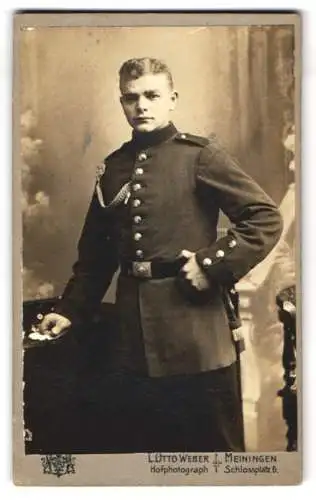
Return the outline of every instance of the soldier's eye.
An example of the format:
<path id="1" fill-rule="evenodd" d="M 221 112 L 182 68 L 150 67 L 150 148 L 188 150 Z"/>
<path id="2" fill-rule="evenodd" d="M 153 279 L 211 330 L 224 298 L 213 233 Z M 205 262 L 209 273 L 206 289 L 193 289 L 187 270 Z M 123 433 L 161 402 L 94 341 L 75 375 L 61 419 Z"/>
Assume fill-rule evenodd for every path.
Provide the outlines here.
<path id="1" fill-rule="evenodd" d="M 131 103 L 137 101 L 138 97 L 136 94 L 126 94 L 122 96 L 123 101 L 126 103 Z"/>
<path id="2" fill-rule="evenodd" d="M 160 96 L 160 94 L 156 93 L 152 92 L 154 93 L 149 93 L 145 96 L 150 100 L 155 100 L 159 98 Z"/>

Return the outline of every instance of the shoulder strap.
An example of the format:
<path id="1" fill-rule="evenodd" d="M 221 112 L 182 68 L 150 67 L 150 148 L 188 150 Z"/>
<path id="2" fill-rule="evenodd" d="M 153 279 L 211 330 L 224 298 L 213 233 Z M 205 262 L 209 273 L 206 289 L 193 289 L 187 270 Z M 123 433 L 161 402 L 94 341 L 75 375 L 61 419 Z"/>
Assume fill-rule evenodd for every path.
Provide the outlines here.
<path id="1" fill-rule="evenodd" d="M 208 137 L 204 137 L 191 134 L 187 133 L 178 133 L 175 138 L 177 140 L 181 142 L 188 143 L 190 143 L 198 146 L 203 147 L 207 146 L 216 137 L 215 134 L 212 134 Z"/>

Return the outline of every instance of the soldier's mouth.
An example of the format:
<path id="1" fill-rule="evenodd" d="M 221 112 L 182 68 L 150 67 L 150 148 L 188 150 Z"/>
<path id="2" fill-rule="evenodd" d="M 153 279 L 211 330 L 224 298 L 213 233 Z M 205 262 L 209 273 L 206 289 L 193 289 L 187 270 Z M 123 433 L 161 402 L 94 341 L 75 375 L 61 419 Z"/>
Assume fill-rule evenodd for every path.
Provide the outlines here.
<path id="1" fill-rule="evenodd" d="M 140 123 L 145 123 L 152 120 L 154 118 L 148 117 L 137 117 L 136 119 L 135 117 L 135 122 Z"/>

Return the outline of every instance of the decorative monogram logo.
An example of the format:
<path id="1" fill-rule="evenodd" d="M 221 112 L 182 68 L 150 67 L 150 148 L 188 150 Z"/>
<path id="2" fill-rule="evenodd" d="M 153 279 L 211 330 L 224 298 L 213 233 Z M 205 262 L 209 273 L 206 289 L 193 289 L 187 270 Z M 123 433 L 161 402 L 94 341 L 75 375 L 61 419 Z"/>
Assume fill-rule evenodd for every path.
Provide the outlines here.
<path id="1" fill-rule="evenodd" d="M 72 455 L 68 454 L 54 454 L 50 455 L 46 455 L 45 457 L 41 457 L 42 466 L 43 466 L 43 474 L 49 474 L 57 476 L 58 478 L 64 475 L 71 474 L 75 474 L 76 470 L 75 469 L 75 459 Z"/>

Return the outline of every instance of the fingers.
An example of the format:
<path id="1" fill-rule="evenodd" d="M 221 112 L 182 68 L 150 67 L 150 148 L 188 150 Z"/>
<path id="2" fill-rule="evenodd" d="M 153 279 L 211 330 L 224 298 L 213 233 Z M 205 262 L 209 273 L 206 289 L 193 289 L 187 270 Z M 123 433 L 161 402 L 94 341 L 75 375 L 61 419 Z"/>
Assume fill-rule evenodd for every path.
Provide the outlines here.
<path id="1" fill-rule="evenodd" d="M 42 334 L 46 334 L 51 328 L 54 324 L 54 318 L 52 317 L 53 316 L 49 314 L 45 316 L 44 317 L 42 321 L 39 325 L 39 330 Z"/>
<path id="2" fill-rule="evenodd" d="M 180 276 L 185 280 L 189 282 L 191 286 L 198 290 L 204 290 L 209 288 L 209 284 L 206 277 L 198 265 L 195 257 L 195 253 L 190 251 L 186 249 L 183 249 L 180 254 L 182 257 L 187 259 L 182 268 L 180 272 Z"/>
<path id="3" fill-rule="evenodd" d="M 182 258 L 183 262 L 183 265 L 180 272 L 185 275 L 190 271 L 191 267 L 191 259 L 193 255 L 194 257 L 194 253 L 188 250 L 184 249 L 180 252 L 180 253 L 179 257 Z"/>
<path id="4" fill-rule="evenodd" d="M 39 329 L 42 334 L 45 334 L 55 338 L 61 335 L 70 327 L 71 323 L 68 319 L 62 316 L 55 313 L 50 313 L 43 318 L 43 320 L 39 326 Z"/>
<path id="5" fill-rule="evenodd" d="M 192 283 L 194 287 L 201 291 L 209 289 L 209 284 L 207 280 L 204 277 L 200 276 L 195 279 L 194 279 Z"/>
<path id="6" fill-rule="evenodd" d="M 53 326 L 51 330 L 51 334 L 55 336 L 59 336 L 65 332 L 65 330 L 69 327 L 71 323 L 70 322 L 67 318 L 60 317 L 57 322 L 55 326 Z"/>
<path id="7" fill-rule="evenodd" d="M 180 257 L 184 257 L 188 259 L 194 255 L 194 253 L 188 250 L 184 249 L 183 249 L 180 254 Z"/>
<path id="8" fill-rule="evenodd" d="M 60 322 L 59 324 L 51 328 L 51 334 L 53 334 L 55 336 L 59 335 L 62 331 L 63 329 L 61 325 L 60 326 Z"/>

